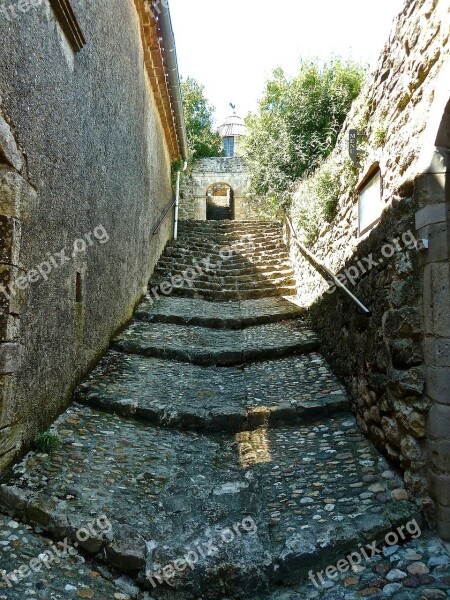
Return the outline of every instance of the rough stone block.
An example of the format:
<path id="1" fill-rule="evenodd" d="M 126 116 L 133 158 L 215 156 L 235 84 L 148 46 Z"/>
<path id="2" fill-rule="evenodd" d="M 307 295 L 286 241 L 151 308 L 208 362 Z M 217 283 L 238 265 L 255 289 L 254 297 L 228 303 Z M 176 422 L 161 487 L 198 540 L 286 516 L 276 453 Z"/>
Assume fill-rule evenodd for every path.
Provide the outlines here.
<path id="1" fill-rule="evenodd" d="M 106 555 L 109 562 L 114 566 L 125 571 L 137 571 L 145 566 L 147 552 L 146 543 L 144 539 L 138 531 L 127 525 L 118 525 L 113 528 L 114 537 L 113 541 L 106 547 Z"/>
<path id="2" fill-rule="evenodd" d="M 424 340 L 424 353 L 426 362 L 429 366 L 446 367 L 450 367 L 450 339 L 440 339 L 428 338 Z"/>
<path id="3" fill-rule="evenodd" d="M 450 337 L 450 263 L 427 264 L 424 269 L 424 319 L 425 333 L 441 337 Z"/>
<path id="4" fill-rule="evenodd" d="M 417 234 L 418 239 L 426 239 L 429 243 L 428 249 L 424 250 L 419 253 L 419 261 L 421 265 L 437 262 L 444 261 L 448 259 L 450 255 L 450 229 L 448 223 L 446 222 L 436 224 L 428 225 L 420 229 Z"/>
<path id="5" fill-rule="evenodd" d="M 411 433 L 414 437 L 419 439 L 425 437 L 426 433 L 426 417 L 424 412 L 416 410 L 410 406 L 406 405 L 405 401 L 394 401 L 395 414 L 398 422 L 404 429 Z"/>
<path id="6" fill-rule="evenodd" d="M 448 441 L 428 441 L 427 445 L 428 455 L 428 459 L 431 466 L 437 471 L 446 473 L 450 473 L 450 440 Z"/>
<path id="7" fill-rule="evenodd" d="M 440 505 L 436 505 L 436 525 L 438 533 L 442 539 L 446 541 L 450 541 L 450 508 Z"/>
<path id="8" fill-rule="evenodd" d="M 36 203 L 37 195 L 34 189 L 28 184 L 24 178 L 8 167 L 0 166 L 0 214 L 16 218 L 25 222 L 30 221 L 33 210 Z"/>
<path id="9" fill-rule="evenodd" d="M 0 313 L 3 313 L 17 315 L 23 314 L 26 308 L 28 296 L 28 288 L 21 289 L 18 284 L 18 278 L 24 274 L 16 267 L 0 264 Z"/>
<path id="10" fill-rule="evenodd" d="M 437 204 L 431 204 L 423 208 L 416 213 L 415 222 L 416 229 L 419 230 L 429 225 L 446 222 L 450 217 L 450 207 L 448 203 L 444 202 Z"/>
<path id="11" fill-rule="evenodd" d="M 421 444 L 415 439 L 409 435 L 404 437 L 401 443 L 401 456 L 404 461 L 410 464 L 417 463 L 422 463 L 424 459 L 424 453 Z"/>
<path id="12" fill-rule="evenodd" d="M 444 506 L 450 507 L 450 476 L 439 474 L 430 469 L 428 472 L 428 484 L 431 497 L 435 499 L 438 503 Z"/>
<path id="13" fill-rule="evenodd" d="M 401 433 L 397 422 L 394 418 L 384 417 L 382 419 L 382 428 L 386 438 L 390 444 L 391 444 L 395 447 L 400 447 L 401 441 Z"/>
<path id="14" fill-rule="evenodd" d="M 450 404 L 450 369 L 445 367 L 427 367 L 426 372 L 426 392 L 429 397 L 438 402 L 446 404 Z"/>
<path id="15" fill-rule="evenodd" d="M 20 172 L 24 165 L 24 160 L 22 155 L 18 148 L 15 140 L 10 128 L 4 119 L 0 115 L 0 158 L 7 162 L 15 169 Z"/>
<path id="16" fill-rule="evenodd" d="M 21 232 L 21 223 L 16 219 L 1 215 L 0 218 L 0 263 L 12 265 L 18 265 L 19 263 Z"/>
<path id="17" fill-rule="evenodd" d="M 406 369 L 423 364 L 423 359 L 422 348 L 420 342 L 415 341 L 408 339 L 398 339 L 391 341 L 390 346 L 393 366 L 397 369 Z"/>
<path id="18" fill-rule="evenodd" d="M 21 363 L 22 349 L 21 345 L 17 343 L 6 342 L 4 343 L 0 343 L 0 374 L 2 375 L 15 373 L 19 370 Z"/>
<path id="19" fill-rule="evenodd" d="M 447 148 L 443 147 L 437 147 L 431 159 L 429 167 L 425 171 L 425 173 L 441 174 L 450 172 L 450 154 Z"/>
<path id="20" fill-rule="evenodd" d="M 389 372 L 389 381 L 388 385 L 390 390 L 392 390 L 395 394 L 401 398 L 416 396 L 421 396 L 424 390 L 425 382 L 425 372 L 423 367 L 414 367 L 406 371 L 402 370 L 391 369 Z"/>
<path id="21" fill-rule="evenodd" d="M 445 174 L 424 174 L 417 177 L 415 181 L 414 192 L 414 196 L 420 208 L 424 208 L 430 205 L 439 205 L 445 203 L 449 196 L 449 188 L 450 184 L 448 176 Z"/>
<path id="22" fill-rule="evenodd" d="M 0 428 L 10 426 L 16 422 L 18 417 L 17 412 L 17 407 L 14 401 L 14 395 L 15 377 L 11 375 L 0 377 Z"/>
<path id="23" fill-rule="evenodd" d="M 422 334 L 422 329 L 420 312 L 417 308 L 410 306 L 405 306 L 399 309 L 387 311 L 383 316 L 383 330 L 384 334 L 387 339 L 405 338 L 420 339 Z"/>
<path id="24" fill-rule="evenodd" d="M 435 439 L 450 440 L 450 405 L 434 404 L 431 408 L 429 412 L 427 425 L 428 437 Z"/>
<path id="25" fill-rule="evenodd" d="M 29 500 L 27 496 L 24 491 L 14 486 L 0 485 L 0 503 L 13 510 L 17 513 L 22 515 L 25 511 Z"/>
<path id="26" fill-rule="evenodd" d="M 0 312 L 0 341 L 12 341 L 18 338 L 20 323 L 20 319 L 15 316 Z"/>
<path id="27" fill-rule="evenodd" d="M 410 276 L 405 279 L 396 278 L 392 280 L 389 299 L 391 303 L 394 307 L 399 308 L 408 304 L 413 304 L 420 294 L 420 286 L 418 278 Z"/>

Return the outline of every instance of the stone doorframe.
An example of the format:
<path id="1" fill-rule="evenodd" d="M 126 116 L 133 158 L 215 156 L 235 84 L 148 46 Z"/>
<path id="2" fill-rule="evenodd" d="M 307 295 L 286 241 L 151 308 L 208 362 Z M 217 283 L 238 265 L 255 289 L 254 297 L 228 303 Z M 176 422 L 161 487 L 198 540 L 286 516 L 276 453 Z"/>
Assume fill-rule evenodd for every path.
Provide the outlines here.
<path id="1" fill-rule="evenodd" d="M 436 525 L 439 533 L 445 540 L 450 540 L 450 107 L 449 94 L 445 108 L 438 127 L 438 135 L 435 134 L 434 149 L 431 163 L 415 181 L 415 192 L 418 208 L 416 215 L 416 230 L 420 239 L 428 240 L 429 248 L 421 253 L 423 295 L 423 314 L 424 354 L 426 369 L 426 387 L 425 392 L 430 405 L 427 430 L 428 480 L 429 492 L 435 504 Z"/>

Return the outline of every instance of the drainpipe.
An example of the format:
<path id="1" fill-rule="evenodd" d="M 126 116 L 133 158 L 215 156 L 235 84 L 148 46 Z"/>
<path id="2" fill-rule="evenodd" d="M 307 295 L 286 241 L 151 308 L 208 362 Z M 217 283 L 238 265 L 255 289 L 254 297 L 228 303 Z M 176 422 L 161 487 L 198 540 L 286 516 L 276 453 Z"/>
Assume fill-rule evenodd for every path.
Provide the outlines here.
<path id="1" fill-rule="evenodd" d="M 182 172 L 186 171 L 189 152 L 188 149 L 184 110 L 182 100 L 181 87 L 175 42 L 168 1 L 154 0 L 153 5 L 154 14 L 158 16 L 158 22 L 160 31 L 163 41 L 165 60 L 172 100 L 172 107 L 175 118 L 175 122 L 181 156 L 184 162 Z M 177 171 L 175 212 L 174 223 L 174 239 L 177 240 L 178 230 L 178 222 L 180 191 L 180 184 L 181 170 Z"/>
<path id="2" fill-rule="evenodd" d="M 178 170 L 177 174 L 176 189 L 176 201 L 175 206 L 174 229 L 174 240 L 177 240 L 178 234 L 178 219 L 179 211 L 180 189 L 180 184 L 181 172 L 185 172 L 188 164 L 185 159 L 184 165 L 182 170 Z"/>
<path id="3" fill-rule="evenodd" d="M 164 55 L 172 99 L 172 107 L 174 112 L 176 127 L 180 149 L 181 156 L 185 162 L 188 160 L 188 150 L 186 129 L 183 105 L 182 101 L 181 88 L 174 35 L 172 25 L 168 1 L 155 0 L 153 4 L 154 15 L 158 15 L 158 23 L 163 41 L 165 56 Z"/>

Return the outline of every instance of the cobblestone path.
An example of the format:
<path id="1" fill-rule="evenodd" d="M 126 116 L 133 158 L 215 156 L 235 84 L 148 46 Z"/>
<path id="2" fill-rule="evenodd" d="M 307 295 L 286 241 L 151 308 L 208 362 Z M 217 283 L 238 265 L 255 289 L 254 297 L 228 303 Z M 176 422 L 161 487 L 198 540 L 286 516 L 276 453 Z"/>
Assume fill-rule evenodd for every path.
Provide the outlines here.
<path id="1" fill-rule="evenodd" d="M 437 600 L 450 596 L 450 560 L 447 547 L 428 532 L 420 512 L 402 485 L 402 479 L 358 430 L 345 391 L 321 355 L 317 338 L 309 328 L 303 309 L 295 304 L 293 274 L 278 225 L 268 223 L 203 222 L 183 224 L 179 241 L 170 243 L 158 265 L 146 298 L 127 329 L 114 340 L 108 353 L 77 390 L 73 404 L 51 427 L 62 443 L 50 455 L 31 451 L 0 486 L 0 600 L 83 598 L 127 600 L 266 598 L 276 600 L 384 598 Z"/>

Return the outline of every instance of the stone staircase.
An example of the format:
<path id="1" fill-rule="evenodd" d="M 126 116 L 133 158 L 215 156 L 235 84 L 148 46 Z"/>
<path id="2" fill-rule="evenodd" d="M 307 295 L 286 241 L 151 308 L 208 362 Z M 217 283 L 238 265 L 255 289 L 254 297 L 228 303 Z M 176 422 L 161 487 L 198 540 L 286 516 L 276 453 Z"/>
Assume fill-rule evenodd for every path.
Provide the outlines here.
<path id="1" fill-rule="evenodd" d="M 318 351 L 319 342 L 308 326 L 304 311 L 295 304 L 293 275 L 279 225 L 270 223 L 195 222 L 182 224 L 179 241 L 170 244 L 159 262 L 146 299 L 137 310 L 130 326 L 114 340 L 109 352 L 77 390 L 74 403 L 52 426 L 62 443 L 51 455 L 30 452 L 0 488 L 2 509 L 57 542 L 67 537 L 77 545 L 94 575 L 86 585 L 87 570 L 82 571 L 82 584 L 65 587 L 64 575 L 51 585 L 64 598 L 227 599 L 320 597 L 315 589 L 304 592 L 309 572 L 323 569 L 356 549 L 420 515 L 416 505 L 409 500 L 400 478 L 359 431 L 349 408 L 347 394 Z M 104 514 L 111 524 L 111 531 L 90 531 L 80 539 L 80 527 Z M 195 273 L 169 294 L 161 292 L 163 285 L 190 268 Z M 7 590 L 7 598 L 31 597 L 25 581 Z M 114 595 L 108 587 L 113 580 L 118 584 Z M 334 598 L 326 586 L 321 597 Z"/>
<path id="2" fill-rule="evenodd" d="M 180 235 L 178 240 L 169 244 L 158 264 L 149 286 L 157 291 L 164 282 L 169 282 L 173 276 L 185 272 L 187 276 L 182 286 L 174 287 L 170 294 L 186 298 L 202 298 L 215 301 L 238 300 L 296 295 L 294 276 L 287 249 L 283 243 L 280 226 L 275 223 L 219 221 L 197 222 L 193 221 L 180 224 Z"/>

